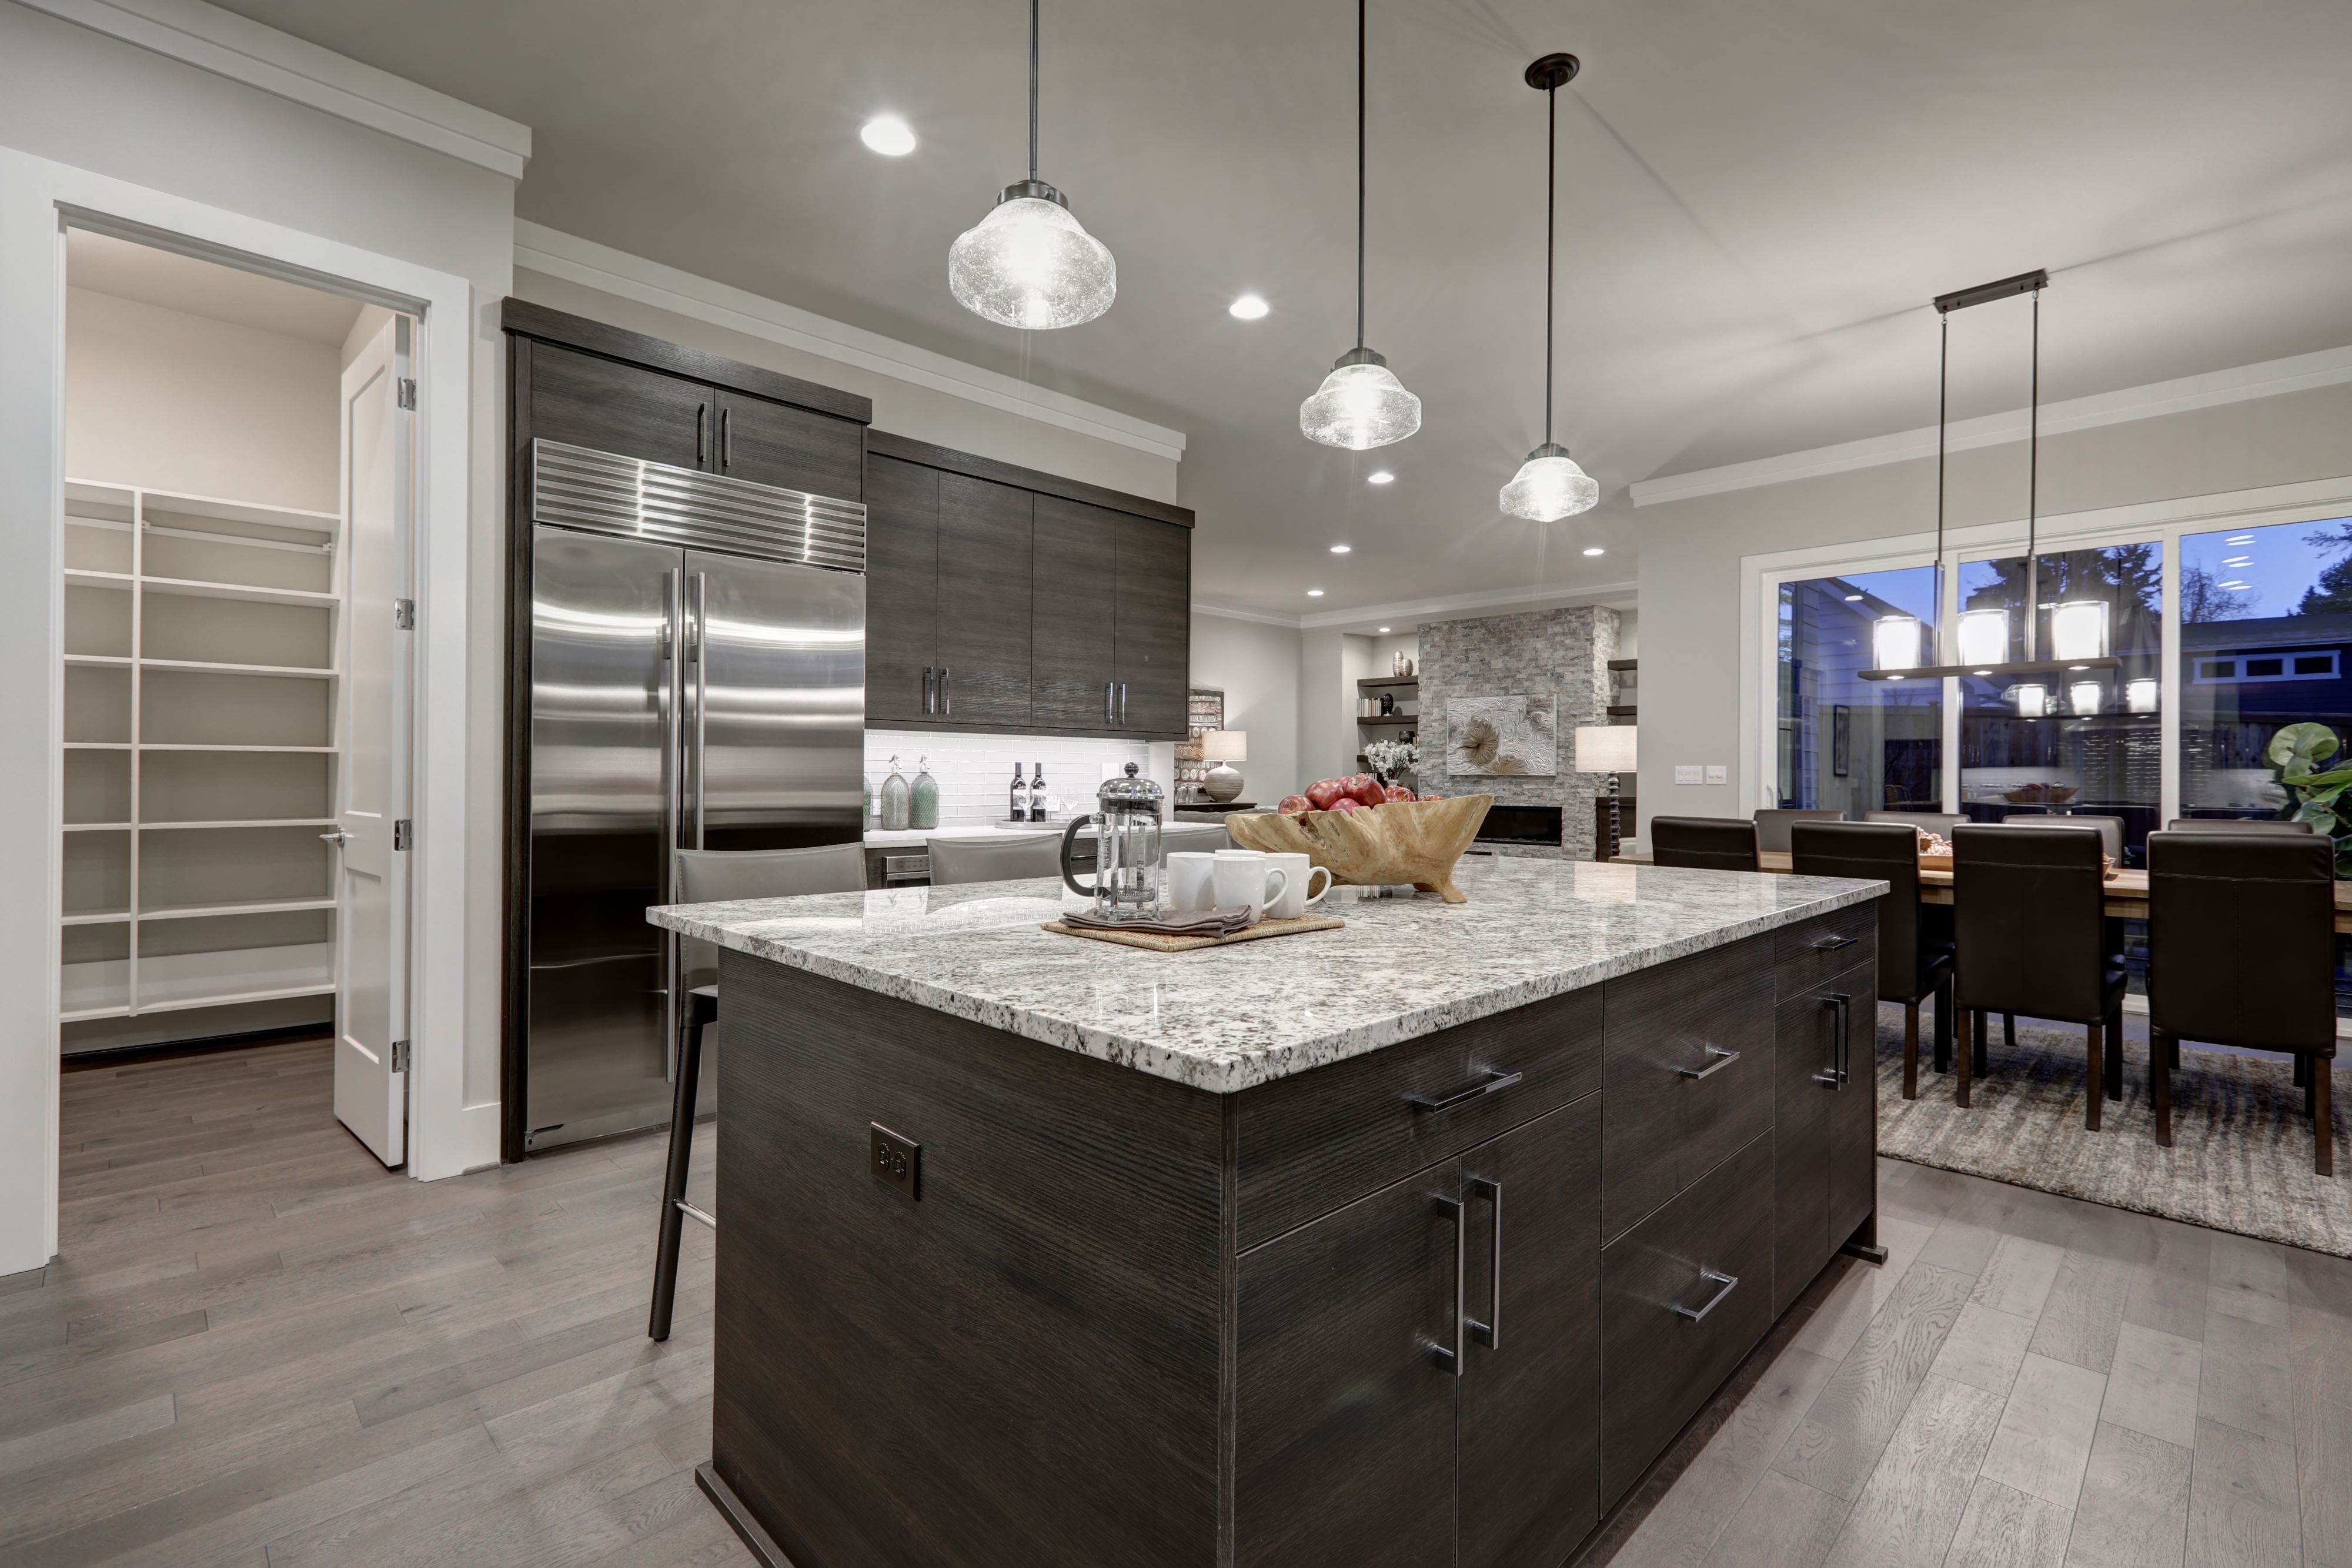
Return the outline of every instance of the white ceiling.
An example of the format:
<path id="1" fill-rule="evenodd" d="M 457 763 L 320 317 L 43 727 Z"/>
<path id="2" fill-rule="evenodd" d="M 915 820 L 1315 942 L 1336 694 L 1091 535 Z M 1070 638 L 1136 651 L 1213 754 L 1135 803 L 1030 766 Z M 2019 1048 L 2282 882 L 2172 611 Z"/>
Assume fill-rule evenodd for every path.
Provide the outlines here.
<path id="1" fill-rule="evenodd" d="M 360 301 L 172 252 L 77 229 L 68 232 L 68 278 L 72 287 L 235 324 L 341 347 L 362 308 Z"/>
<path id="2" fill-rule="evenodd" d="M 1185 430 L 1182 499 L 1198 509 L 1197 597 L 1286 615 L 1515 589 L 1573 591 L 1634 577 L 1640 530 L 1624 492 L 1630 481 L 1916 427 L 1935 418 L 1935 293 L 2046 265 L 2042 395 L 2063 399 L 2352 342 L 2352 7 L 2338 0 L 1624 0 L 1572 8 L 1534 0 L 1383 0 L 1372 7 L 1370 339 L 1426 405 L 1420 436 L 1361 457 L 1311 446 L 1296 434 L 1296 405 L 1352 340 L 1353 8 L 1341 0 L 1058 0 L 1045 7 L 1043 171 L 1119 259 L 1120 299 L 1102 321 L 1061 333 L 1016 334 L 963 313 L 945 290 L 946 247 L 1024 167 L 1025 9 L 1017 0 L 706 1 L 656 7 L 617 0 L 230 1 L 227 8 L 531 125 L 536 150 L 517 201 L 524 217 Z M 1519 79 L 1529 58 L 1562 47 L 1582 56 L 1585 74 L 1562 98 L 1559 433 L 1605 486 L 1598 512 L 1548 528 L 1501 517 L 1493 494 L 1540 435 L 1542 99 Z M 1955 418 L 2022 402 L 2025 308 L 2011 303 L 1954 317 Z M 903 161 L 868 153 L 856 130 L 881 109 L 905 114 L 924 141 Z M 1245 288 L 1273 302 L 1268 319 L 1236 323 L 1223 308 Z M 1400 480 L 1374 490 L 1360 476 L 1384 464 Z"/>

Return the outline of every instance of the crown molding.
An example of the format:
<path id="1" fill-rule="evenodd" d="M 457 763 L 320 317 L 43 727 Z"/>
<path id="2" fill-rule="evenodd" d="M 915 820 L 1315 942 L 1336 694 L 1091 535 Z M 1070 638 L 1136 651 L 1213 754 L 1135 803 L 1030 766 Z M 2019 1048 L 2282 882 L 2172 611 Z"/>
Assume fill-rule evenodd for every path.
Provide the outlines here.
<path id="1" fill-rule="evenodd" d="M 1228 607 L 1196 601 L 1191 605 L 1191 613 L 1297 630 L 1302 627 L 1303 620 L 1298 616 Z"/>
<path id="2" fill-rule="evenodd" d="M 523 125 L 199 0 L 18 0 L 27 7 L 520 181 L 530 153 L 531 131 Z"/>
<path id="3" fill-rule="evenodd" d="M 671 312 L 1179 463 L 1187 443 L 1185 434 L 833 319 L 744 290 L 518 218 L 516 225 L 516 266 Z"/>
<path id="4" fill-rule="evenodd" d="M 2040 431 L 2046 435 L 2105 426 L 2352 382 L 2352 347 L 2344 347 L 2045 404 L 2040 411 Z M 1630 488 L 1636 507 L 1930 457 L 1937 452 L 1937 426 L 1925 427 L 1762 459 L 1637 481 Z M 1952 423 L 1947 427 L 1946 450 L 1959 451 L 2024 441 L 2030 434 L 2029 413 L 2023 407 Z"/>
<path id="5" fill-rule="evenodd" d="M 1343 627 L 1371 620 L 1462 619 L 1465 612 L 1497 609 L 1565 607 L 1601 604 L 1633 608 L 1638 593 L 1638 581 L 1628 580 L 1573 587 L 1546 587 L 1497 590 L 1355 608 L 1345 608 L 1294 616 L 1194 602 L 1192 612 L 1307 630 Z"/>

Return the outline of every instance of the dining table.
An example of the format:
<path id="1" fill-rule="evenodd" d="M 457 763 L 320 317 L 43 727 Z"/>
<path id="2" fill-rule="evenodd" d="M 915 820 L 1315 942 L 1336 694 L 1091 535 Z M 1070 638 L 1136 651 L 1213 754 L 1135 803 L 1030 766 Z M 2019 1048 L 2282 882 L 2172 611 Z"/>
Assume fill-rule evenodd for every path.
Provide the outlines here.
<path id="1" fill-rule="evenodd" d="M 2116 868 L 2108 873 L 2105 888 L 2105 913 L 2110 918 L 2146 920 L 2148 914 L 2147 872 L 2140 869 Z M 1920 872 L 1920 902 L 1924 904 L 1951 904 L 1954 896 L 1952 871 L 1923 865 Z M 2352 934 L 2352 881 L 2337 881 L 2334 885 L 2335 907 L 2334 930 L 2339 934 Z M 1761 851 L 1759 854 L 1759 869 L 1766 873 L 1791 873 L 1793 856 L 1788 852 Z M 1655 860 L 1648 852 L 1622 853 L 1616 858 L 1628 863 L 1651 865 Z"/>

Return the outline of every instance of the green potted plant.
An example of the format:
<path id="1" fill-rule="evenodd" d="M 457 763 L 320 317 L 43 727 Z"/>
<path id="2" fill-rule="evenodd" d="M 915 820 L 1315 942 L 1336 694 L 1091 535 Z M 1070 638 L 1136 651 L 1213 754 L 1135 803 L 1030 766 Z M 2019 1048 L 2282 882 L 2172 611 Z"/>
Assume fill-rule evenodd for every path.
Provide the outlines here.
<path id="1" fill-rule="evenodd" d="M 2272 737 L 2265 757 L 2282 786 L 2289 791 L 2295 809 L 2288 820 L 2309 823 L 2315 832 L 2329 836 L 2335 844 L 2337 878 L 2352 877 L 2352 802 L 2342 799 L 2352 786 L 2352 766 L 2322 770 L 2324 765 L 2341 749 L 2341 740 L 2330 727 L 2315 721 L 2283 726 Z"/>

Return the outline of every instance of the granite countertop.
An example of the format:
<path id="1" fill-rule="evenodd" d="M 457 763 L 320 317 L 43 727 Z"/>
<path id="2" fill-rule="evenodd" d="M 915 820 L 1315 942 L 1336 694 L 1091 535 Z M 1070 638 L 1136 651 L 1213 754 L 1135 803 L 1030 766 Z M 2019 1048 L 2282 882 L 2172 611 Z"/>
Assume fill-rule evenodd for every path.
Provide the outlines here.
<path id="1" fill-rule="evenodd" d="M 1470 902 L 1450 906 L 1432 896 L 1382 898 L 1339 887 L 1324 906 L 1348 920 L 1346 928 L 1168 955 L 1044 932 L 1040 924 L 1086 902 L 1044 879 L 654 908 L 647 918 L 662 927 L 1213 1092 L 1234 1092 L 1871 899 L 1886 890 L 1885 883 L 1591 862 L 1471 857 L 1455 873 Z"/>
<path id="2" fill-rule="evenodd" d="M 869 847 L 919 847 L 936 838 L 982 838 L 1003 834 L 1029 835 L 1062 832 L 1068 819 L 1066 813 L 1044 822 L 1015 824 L 1010 822 L 953 823 L 932 829 L 887 830 L 870 827 L 863 832 L 863 841 Z M 1092 836 L 1089 831 L 1081 836 Z"/>

